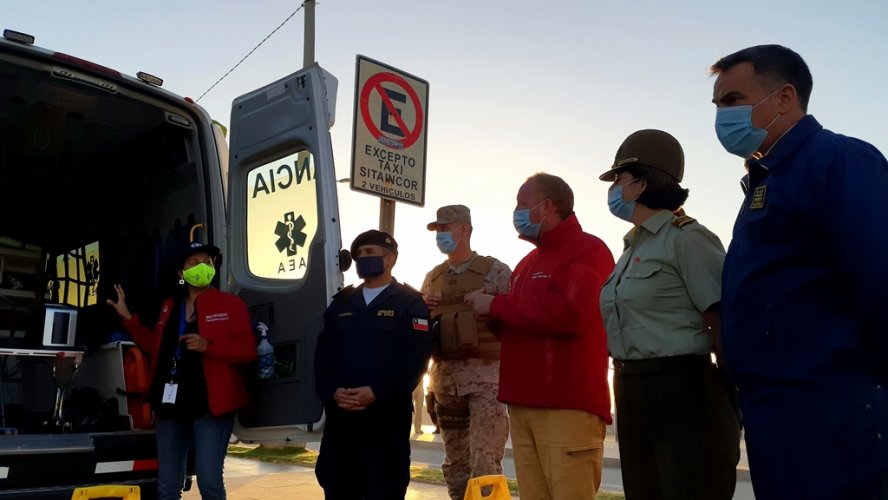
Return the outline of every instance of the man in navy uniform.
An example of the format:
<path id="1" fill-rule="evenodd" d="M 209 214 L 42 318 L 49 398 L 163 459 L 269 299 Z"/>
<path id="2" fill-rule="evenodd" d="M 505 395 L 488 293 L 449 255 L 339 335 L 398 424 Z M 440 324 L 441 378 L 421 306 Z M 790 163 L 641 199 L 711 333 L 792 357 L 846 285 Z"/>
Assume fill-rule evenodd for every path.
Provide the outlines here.
<path id="1" fill-rule="evenodd" d="M 720 59 L 711 68 L 717 77 L 712 98 L 717 107 L 716 131 L 724 149 L 745 159 L 748 172 L 745 200 L 736 221 L 724 267 L 722 293 L 722 334 L 728 362 L 739 390 L 752 484 L 757 499 L 888 499 L 888 263 L 888 162 L 876 148 L 866 142 L 825 130 L 806 109 L 814 81 L 806 64 L 796 52 L 776 44 L 750 47 Z"/>
<path id="2" fill-rule="evenodd" d="M 412 393 L 426 370 L 432 349 L 429 312 L 419 292 L 392 279 L 392 269 L 398 257 L 397 242 L 386 232 L 371 230 L 358 235 L 350 249 L 362 284 L 356 288 L 350 286 L 338 293 L 324 314 L 324 328 L 319 337 L 315 357 L 316 392 L 325 404 L 326 422 L 315 473 L 327 499 L 343 499 L 390 500 L 404 498 L 409 481 Z"/>

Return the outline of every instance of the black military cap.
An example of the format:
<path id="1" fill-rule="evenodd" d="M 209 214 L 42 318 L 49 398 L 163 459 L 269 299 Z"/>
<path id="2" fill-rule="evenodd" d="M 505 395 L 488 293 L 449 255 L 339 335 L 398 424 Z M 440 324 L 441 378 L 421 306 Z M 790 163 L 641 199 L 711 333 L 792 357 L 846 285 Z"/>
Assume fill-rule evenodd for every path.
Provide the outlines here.
<path id="1" fill-rule="evenodd" d="M 369 230 L 357 236 L 350 247 L 350 252 L 353 258 L 357 258 L 357 252 L 359 247 L 365 245 L 376 245 L 389 250 L 396 255 L 398 254 L 397 243 L 393 237 L 386 232 L 375 230 Z"/>

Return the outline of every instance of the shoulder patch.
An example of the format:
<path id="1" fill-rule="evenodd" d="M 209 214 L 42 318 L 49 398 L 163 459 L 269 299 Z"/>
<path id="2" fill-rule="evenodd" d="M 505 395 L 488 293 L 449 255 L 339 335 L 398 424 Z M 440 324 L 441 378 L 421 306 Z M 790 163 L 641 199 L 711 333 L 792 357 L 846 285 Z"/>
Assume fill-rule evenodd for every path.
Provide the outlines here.
<path id="1" fill-rule="evenodd" d="M 686 215 L 682 215 L 681 217 L 678 217 L 672 220 L 672 225 L 679 228 L 682 228 L 687 225 L 696 222 L 696 219 Z"/>

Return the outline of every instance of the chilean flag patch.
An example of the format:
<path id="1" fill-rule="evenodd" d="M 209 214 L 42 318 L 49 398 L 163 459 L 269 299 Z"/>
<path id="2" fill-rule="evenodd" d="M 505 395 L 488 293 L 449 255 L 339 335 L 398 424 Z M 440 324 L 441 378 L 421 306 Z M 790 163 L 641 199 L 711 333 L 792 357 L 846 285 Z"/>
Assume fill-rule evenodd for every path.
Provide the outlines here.
<path id="1" fill-rule="evenodd" d="M 429 328 L 428 320 L 423 318 L 413 318 L 413 329 L 419 331 L 427 332 Z"/>

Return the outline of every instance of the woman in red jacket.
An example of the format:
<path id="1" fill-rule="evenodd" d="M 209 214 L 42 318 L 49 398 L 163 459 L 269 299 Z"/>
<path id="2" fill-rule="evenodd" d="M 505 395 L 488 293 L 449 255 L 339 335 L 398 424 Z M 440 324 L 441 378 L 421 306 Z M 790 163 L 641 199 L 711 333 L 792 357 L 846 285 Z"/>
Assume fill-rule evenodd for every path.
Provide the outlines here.
<path id="1" fill-rule="evenodd" d="M 106 301 L 118 313 L 139 347 L 150 355 L 149 378 L 152 382 L 148 397 L 154 411 L 158 454 L 158 499 L 181 499 L 188 451 L 193 442 L 195 449 L 195 463 L 199 489 L 203 499 L 224 499 L 226 495 L 223 479 L 223 466 L 236 410 L 247 401 L 245 384 L 238 366 L 255 360 L 257 354 L 246 304 L 237 296 L 220 291 L 210 286 L 215 274 L 215 261 L 221 252 L 214 246 L 191 243 L 183 254 L 179 274 L 182 291 L 166 301 L 153 328 L 146 327 L 128 310 L 122 285 L 115 285 L 117 301 Z"/>

